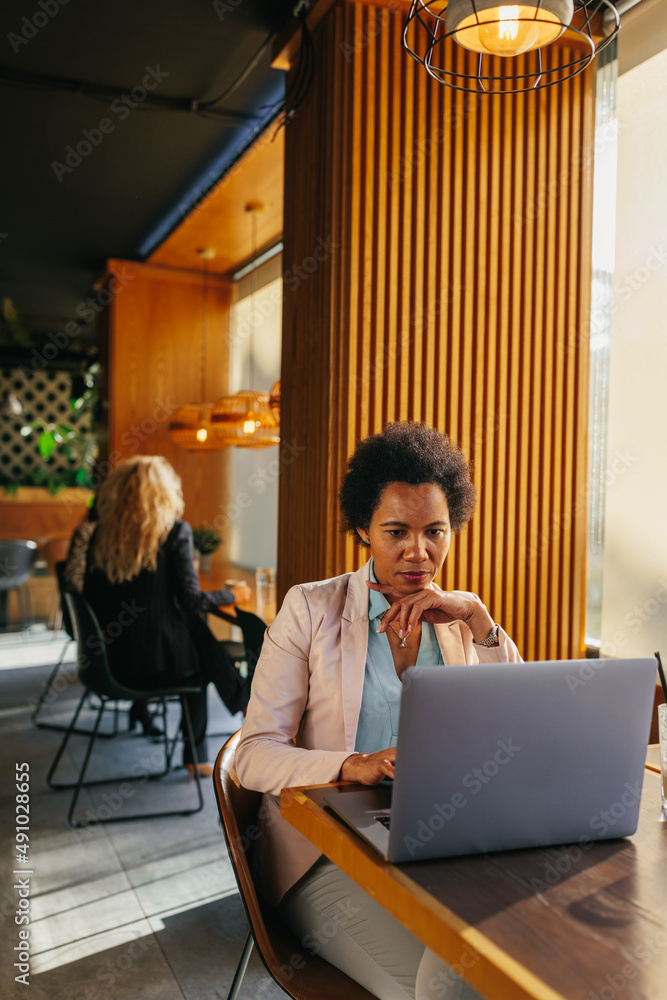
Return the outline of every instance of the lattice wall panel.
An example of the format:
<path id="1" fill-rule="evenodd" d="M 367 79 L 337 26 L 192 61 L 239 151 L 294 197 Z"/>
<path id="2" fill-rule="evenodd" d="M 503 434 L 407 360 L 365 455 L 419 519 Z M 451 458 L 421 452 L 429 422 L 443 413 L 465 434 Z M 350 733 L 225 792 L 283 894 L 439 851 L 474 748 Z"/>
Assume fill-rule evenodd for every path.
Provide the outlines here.
<path id="1" fill-rule="evenodd" d="M 90 430 L 90 414 L 71 411 L 72 381 L 71 373 L 63 371 L 48 371 L 25 374 L 19 370 L 4 368 L 0 370 L 0 401 L 10 392 L 19 399 L 25 409 L 21 416 L 0 416 L 0 474 L 10 480 L 20 482 L 26 479 L 26 475 L 39 469 L 51 472 L 66 470 L 74 465 L 62 452 L 55 451 L 48 463 L 44 463 L 37 449 L 38 431 L 27 437 L 20 436 L 21 427 L 39 418 L 48 422 L 72 424 L 85 432 Z"/>

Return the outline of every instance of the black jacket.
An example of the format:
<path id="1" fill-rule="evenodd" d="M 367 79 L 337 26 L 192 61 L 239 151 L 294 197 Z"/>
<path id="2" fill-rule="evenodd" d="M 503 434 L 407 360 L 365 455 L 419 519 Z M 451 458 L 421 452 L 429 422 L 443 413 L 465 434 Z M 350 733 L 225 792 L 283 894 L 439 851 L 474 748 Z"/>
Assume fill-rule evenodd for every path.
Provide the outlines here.
<path id="1" fill-rule="evenodd" d="M 106 641 L 110 668 L 115 677 L 129 686 L 144 689 L 195 673 L 199 670 L 199 659 L 193 636 L 193 616 L 210 610 L 220 605 L 233 603 L 234 597 L 230 591 L 200 592 L 193 562 L 192 529 L 186 521 L 176 521 L 168 537 L 158 552 L 156 571 L 143 570 L 136 577 L 122 583 L 111 583 L 103 571 L 92 566 L 95 538 L 93 534 L 88 551 L 83 593 L 97 616 Z"/>

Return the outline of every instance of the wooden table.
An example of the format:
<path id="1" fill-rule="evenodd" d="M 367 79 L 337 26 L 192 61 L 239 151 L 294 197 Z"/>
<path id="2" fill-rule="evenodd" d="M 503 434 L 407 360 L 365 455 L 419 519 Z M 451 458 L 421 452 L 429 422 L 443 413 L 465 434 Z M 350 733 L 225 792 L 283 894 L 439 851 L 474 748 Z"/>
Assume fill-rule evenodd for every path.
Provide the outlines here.
<path id="1" fill-rule="evenodd" d="M 661 773 L 660 762 L 660 748 L 659 744 L 649 745 L 647 752 L 646 765 L 645 763 L 646 768 L 659 774 Z"/>
<path id="2" fill-rule="evenodd" d="M 426 944 L 490 1000 L 667 1000 L 667 823 L 660 823 L 660 777 L 648 769 L 645 774 L 638 832 L 631 838 L 576 846 L 528 850 L 397 865 L 387 863 L 324 808 L 324 794 L 343 794 L 359 786 L 344 784 L 283 789 L 281 800 L 282 815 Z"/>

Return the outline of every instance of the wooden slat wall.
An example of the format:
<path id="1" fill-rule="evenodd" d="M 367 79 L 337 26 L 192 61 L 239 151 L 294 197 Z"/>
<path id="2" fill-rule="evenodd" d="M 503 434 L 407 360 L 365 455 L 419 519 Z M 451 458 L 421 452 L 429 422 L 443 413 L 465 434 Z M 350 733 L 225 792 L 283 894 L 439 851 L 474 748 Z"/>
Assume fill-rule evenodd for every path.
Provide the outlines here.
<path id="1" fill-rule="evenodd" d="M 363 3 L 338 2 L 316 31 L 316 76 L 311 93 L 286 132 L 285 207 L 285 268 L 303 267 L 304 280 L 285 282 L 282 435 L 305 449 L 281 475 L 279 511 L 279 588 L 356 568 L 366 556 L 338 531 L 336 487 L 355 442 L 395 419 L 425 420 L 458 441 L 473 462 L 480 503 L 470 528 L 456 539 L 443 571 L 444 587 L 476 590 L 515 639 L 526 659 L 580 656 L 583 639 L 588 354 L 594 83 L 592 70 L 556 87 L 512 98 L 466 96 L 436 83 L 400 49 L 403 15 Z M 318 236 L 334 242 L 330 257 L 306 275 Z M 450 56 L 463 69 L 469 56 L 452 42 Z"/>

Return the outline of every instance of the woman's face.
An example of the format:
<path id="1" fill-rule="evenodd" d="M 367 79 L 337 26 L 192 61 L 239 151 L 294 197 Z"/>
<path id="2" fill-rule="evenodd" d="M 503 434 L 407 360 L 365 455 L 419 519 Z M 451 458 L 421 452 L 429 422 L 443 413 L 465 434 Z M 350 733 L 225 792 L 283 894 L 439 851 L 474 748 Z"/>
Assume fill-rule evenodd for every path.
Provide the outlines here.
<path id="1" fill-rule="evenodd" d="M 391 586 L 403 594 L 413 593 L 428 587 L 442 567 L 450 545 L 451 531 L 447 499 L 440 486 L 434 483 L 415 485 L 397 482 L 388 484 L 381 496 L 380 503 L 373 516 L 368 531 L 357 529 L 361 537 L 369 540 L 374 561 L 374 569 L 378 582 Z"/>

